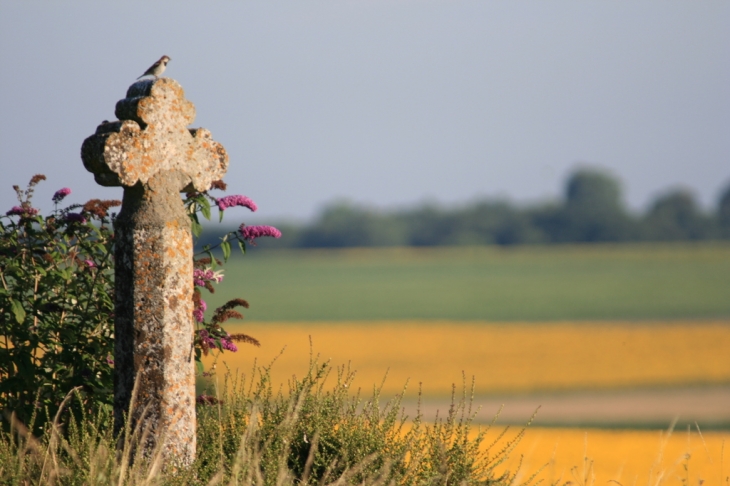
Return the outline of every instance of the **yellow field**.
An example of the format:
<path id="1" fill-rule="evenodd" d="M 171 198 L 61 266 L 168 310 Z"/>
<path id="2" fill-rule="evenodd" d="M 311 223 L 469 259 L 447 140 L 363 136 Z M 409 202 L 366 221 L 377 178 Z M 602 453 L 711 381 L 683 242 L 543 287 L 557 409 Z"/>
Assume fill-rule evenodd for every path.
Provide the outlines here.
<path id="1" fill-rule="evenodd" d="M 727 485 L 730 472 L 730 450 L 730 432 L 703 432 L 701 437 L 697 431 L 675 431 L 671 434 L 659 431 L 647 431 L 555 429 L 536 428 L 528 430 L 506 467 L 515 468 L 520 455 L 524 455 L 522 473 L 527 477 L 546 465 L 538 477 L 546 480 L 550 484 L 559 481 L 560 486 L 571 480 L 572 484 L 603 485 L 703 485 Z"/>
<path id="2" fill-rule="evenodd" d="M 302 376 L 308 368 L 311 335 L 314 352 L 335 365 L 348 364 L 358 373 L 354 384 L 368 392 L 374 384 L 379 384 L 389 368 L 389 375 L 383 390 L 386 397 L 401 391 L 404 383 L 410 378 L 410 398 L 422 381 L 424 393 L 435 397 L 450 394 L 452 383 L 461 383 L 462 371 L 476 378 L 477 393 L 516 392 L 535 390 L 601 389 L 638 386 L 730 383 L 730 321 L 688 321 L 664 323 L 604 322 L 581 322 L 536 324 L 391 321 L 387 322 L 256 324 L 229 325 L 229 332 L 244 332 L 262 341 L 262 348 L 241 345 L 239 353 L 228 353 L 216 364 L 221 372 L 223 363 L 248 375 L 255 357 L 260 365 L 267 365 L 286 347 L 272 368 L 273 381 L 283 383 L 292 375 Z M 727 485 L 730 472 L 725 444 L 730 445 L 730 432 L 705 432 L 702 439 L 696 431 L 676 431 L 668 436 L 662 431 L 547 428 L 530 427 L 504 468 L 514 469 L 521 455 L 525 458 L 522 466 L 523 480 L 546 464 L 539 476 L 548 484 L 631 485 L 717 484 Z M 489 444 L 502 428 L 496 427 L 486 436 Z M 520 428 L 512 427 L 507 437 L 514 437 Z"/>
<path id="3" fill-rule="evenodd" d="M 453 383 L 461 383 L 462 371 L 476 378 L 476 393 L 513 392 L 536 390 L 562 390 L 578 388 L 610 388 L 632 386 L 730 382 L 730 322 L 689 321 L 665 323 L 592 322 L 535 324 L 515 324 L 394 321 L 390 322 L 322 323 L 250 323 L 227 326 L 229 332 L 244 332 L 261 340 L 262 348 L 240 344 L 238 353 L 225 353 L 216 365 L 220 371 L 223 361 L 231 368 L 248 374 L 256 357 L 259 364 L 268 364 L 285 348 L 272 369 L 273 380 L 283 382 L 294 374 L 301 376 L 306 371 L 310 354 L 310 335 L 315 353 L 337 365 L 351 363 L 351 368 L 358 371 L 354 385 L 367 390 L 380 383 L 389 369 L 384 391 L 385 395 L 398 393 L 409 378 L 411 394 L 422 382 L 424 394 L 436 396 L 449 394 Z M 213 361 L 208 357 L 205 367 L 210 367 Z"/>

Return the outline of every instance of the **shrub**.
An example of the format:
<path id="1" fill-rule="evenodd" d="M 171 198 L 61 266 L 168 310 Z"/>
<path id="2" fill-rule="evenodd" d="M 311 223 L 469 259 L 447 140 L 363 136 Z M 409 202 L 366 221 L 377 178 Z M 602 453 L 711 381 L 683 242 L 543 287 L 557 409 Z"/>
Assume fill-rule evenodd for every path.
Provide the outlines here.
<path id="1" fill-rule="evenodd" d="M 53 197 L 57 207 L 50 216 L 42 217 L 32 205 L 32 197 L 36 184 L 46 177 L 36 174 L 25 191 L 15 186 L 20 204 L 0 217 L 0 367 L 0 408 L 15 412 L 19 420 L 26 423 L 39 411 L 43 417 L 53 416 L 68 391 L 79 386 L 80 405 L 110 405 L 113 383 L 112 370 L 113 335 L 112 232 L 108 210 L 121 202 L 93 200 L 83 205 L 73 205 L 59 211 L 57 205 L 71 190 L 61 189 Z M 44 420 L 35 420 L 41 427 Z"/>

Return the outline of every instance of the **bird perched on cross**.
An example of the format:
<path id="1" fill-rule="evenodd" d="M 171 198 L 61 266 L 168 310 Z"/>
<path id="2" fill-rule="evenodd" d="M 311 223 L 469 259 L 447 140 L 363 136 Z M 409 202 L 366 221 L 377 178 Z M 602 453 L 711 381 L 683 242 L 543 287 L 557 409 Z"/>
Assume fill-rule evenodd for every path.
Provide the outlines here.
<path id="1" fill-rule="evenodd" d="M 144 74 L 136 79 L 139 79 L 145 76 L 151 75 L 157 77 L 161 75 L 164 71 L 170 59 L 167 55 L 163 55 L 159 60 L 154 63 L 151 67 L 146 70 Z"/>

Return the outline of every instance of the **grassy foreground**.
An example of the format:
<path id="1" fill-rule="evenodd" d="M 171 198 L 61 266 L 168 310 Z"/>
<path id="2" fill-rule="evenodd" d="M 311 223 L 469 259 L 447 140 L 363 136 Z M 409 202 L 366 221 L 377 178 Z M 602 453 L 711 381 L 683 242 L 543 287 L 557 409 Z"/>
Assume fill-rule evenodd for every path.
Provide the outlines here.
<path id="1" fill-rule="evenodd" d="M 701 433 L 700 429 L 685 432 L 629 431 L 481 427 L 474 426 L 467 393 L 461 401 L 457 399 L 442 420 L 429 424 L 400 417 L 398 397 L 388 400 L 377 393 L 365 399 L 352 391 L 352 376 L 344 369 L 338 369 L 328 387 L 323 386 L 329 366 L 313 365 L 302 379 L 292 381 L 288 394 L 277 393 L 265 371 L 257 380 L 227 381 L 219 393 L 198 409 L 198 458 L 191 468 L 170 468 L 161 449 L 154 452 L 149 460 L 138 459 L 131 465 L 127 459 L 139 436 L 122 436 L 122 449 L 115 453 L 116 443 L 109 430 L 109 415 L 102 414 L 67 424 L 64 431 L 54 426 L 42 439 L 31 438 L 17 425 L 10 435 L 0 431 L 0 484 L 159 485 L 312 485 L 439 485 L 484 484 L 509 486 L 536 484 L 592 486 L 602 484 L 647 484 L 651 485 L 730 484 L 724 444 L 730 443 L 730 432 Z"/>
<path id="2" fill-rule="evenodd" d="M 330 321 L 404 319 L 428 319 L 518 321 L 620 319 L 661 319 L 729 317 L 730 308 L 730 244 L 663 244 L 556 246 L 504 248 L 482 247 L 354 249 L 329 251 L 313 250 L 259 251 L 254 248 L 245 257 L 232 259 L 225 268 L 226 277 L 214 296 L 205 297 L 213 307 L 232 298 L 241 297 L 252 303 L 246 318 L 258 321 Z"/>
<path id="3" fill-rule="evenodd" d="M 12 427 L 9 433 L 0 428 L 0 485 L 213 485 L 217 484 L 274 486 L 301 485 L 440 485 L 475 484 L 512 485 L 518 474 L 522 477 L 521 484 L 530 484 L 532 475 L 524 473 L 519 461 L 507 468 L 505 462 L 523 435 L 524 430 L 506 436 L 504 431 L 491 433 L 487 443 L 487 429 L 475 428 L 466 389 L 460 400 L 454 399 L 448 414 L 433 423 L 425 424 L 419 416 L 409 420 L 402 415 L 399 396 L 382 399 L 378 391 L 362 396 L 351 388 L 353 375 L 345 368 L 334 370 L 330 365 L 311 362 L 301 379 L 291 381 L 287 393 L 272 385 L 267 369 L 261 369 L 253 376 L 228 376 L 215 394 L 197 400 L 197 457 L 192 465 L 173 464 L 160 441 L 152 452 L 138 453 L 148 433 L 145 429 L 127 430 L 117 438 L 111 433 L 111 416 L 104 409 L 93 415 L 71 416 L 59 413 L 41 438 L 31 437 L 24 426 L 10 419 Z M 335 375 L 325 387 L 329 373 Z"/>

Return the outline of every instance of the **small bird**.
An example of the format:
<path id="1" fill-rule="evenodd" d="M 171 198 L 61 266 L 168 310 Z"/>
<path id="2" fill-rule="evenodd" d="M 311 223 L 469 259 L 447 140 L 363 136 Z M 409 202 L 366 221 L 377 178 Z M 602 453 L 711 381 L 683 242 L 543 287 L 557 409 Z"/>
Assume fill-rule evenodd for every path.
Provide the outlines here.
<path id="1" fill-rule="evenodd" d="M 144 74 L 136 79 L 139 79 L 145 76 L 152 75 L 156 78 L 163 73 L 170 59 L 167 55 L 163 55 L 160 59 L 153 64 Z"/>

